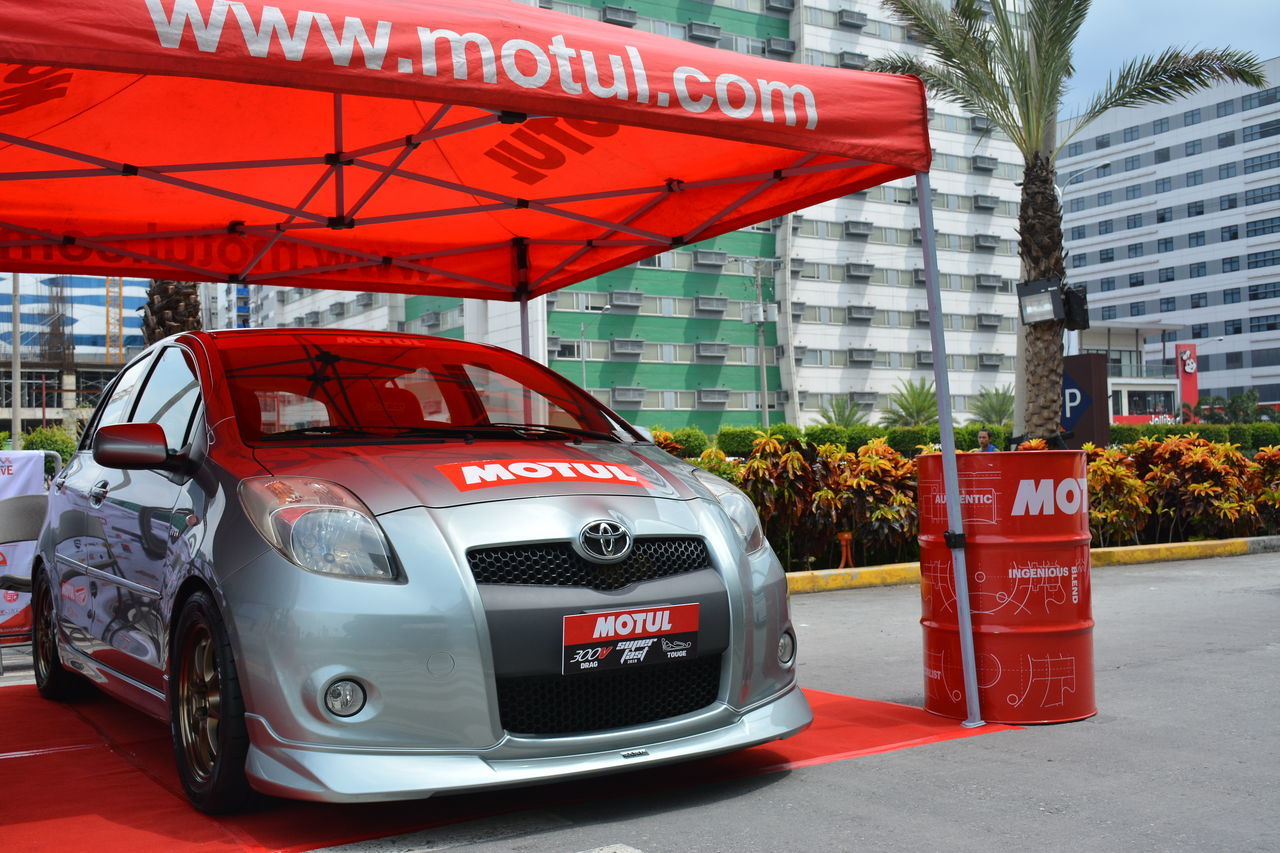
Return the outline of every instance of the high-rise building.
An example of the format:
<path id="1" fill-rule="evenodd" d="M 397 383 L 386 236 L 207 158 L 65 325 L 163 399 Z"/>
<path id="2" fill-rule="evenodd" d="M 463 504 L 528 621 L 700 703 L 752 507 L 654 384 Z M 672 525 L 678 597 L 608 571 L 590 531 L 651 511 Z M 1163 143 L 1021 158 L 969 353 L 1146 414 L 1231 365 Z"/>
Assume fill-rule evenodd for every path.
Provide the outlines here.
<path id="1" fill-rule="evenodd" d="M 914 181 L 898 181 L 643 261 L 530 303 L 531 353 L 639 425 L 697 426 L 711 432 L 726 424 L 759 425 L 763 394 L 771 423 L 811 424 L 836 397 L 846 397 L 874 415 L 886 408 L 888 395 L 903 381 L 932 380 L 933 356 L 927 321 L 922 252 Z M 1016 220 L 1022 163 L 1016 148 L 985 122 L 948 103 L 935 103 L 929 117 L 935 156 L 931 172 L 953 408 L 963 421 L 972 397 L 983 389 L 1013 384 L 1015 338 Z M 902 27 L 890 22 L 877 0 L 635 0 L 631 2 L 528 0 L 550 10 L 615 24 L 624 42 L 628 28 L 658 33 L 701 45 L 795 62 L 858 70 L 876 55 L 919 50 Z M 518 319 L 514 305 L 437 298 L 373 296 L 393 306 L 383 316 L 352 311 L 353 294 L 280 293 L 283 288 L 253 287 L 250 298 L 264 325 L 356 325 L 460 336 L 519 348 Z"/>
<path id="2" fill-rule="evenodd" d="M 1069 143 L 1060 160 L 1068 275 L 1073 283 L 1086 283 L 1094 327 L 1152 325 L 1139 346 L 1131 348 L 1143 366 L 1172 368 L 1176 341 L 1197 344 L 1200 398 L 1231 397 L 1255 388 L 1264 404 L 1280 404 L 1280 212 L 1280 86 L 1263 90 L 1225 83 L 1173 103 L 1110 110 Z M 1151 406 L 1176 413 L 1179 402 L 1166 390 Z M 1280 79 L 1279 57 L 1263 64 L 1268 80 Z"/>

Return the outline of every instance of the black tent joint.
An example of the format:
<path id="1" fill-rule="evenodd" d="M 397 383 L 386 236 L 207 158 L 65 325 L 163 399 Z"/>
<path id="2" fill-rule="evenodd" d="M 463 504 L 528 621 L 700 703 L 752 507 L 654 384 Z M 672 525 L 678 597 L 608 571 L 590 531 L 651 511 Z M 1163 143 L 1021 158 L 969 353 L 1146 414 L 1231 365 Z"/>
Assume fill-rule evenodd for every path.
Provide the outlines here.
<path id="1" fill-rule="evenodd" d="M 672 238 L 669 243 L 669 248 L 677 248 L 686 245 L 686 241 L 685 238 L 677 236 Z"/>
<path id="2" fill-rule="evenodd" d="M 526 209 L 529 207 L 530 203 L 528 199 L 518 198 L 513 199 L 515 209 Z"/>
<path id="3" fill-rule="evenodd" d="M 75 237 L 71 235 L 63 235 L 61 239 L 61 244 L 65 246 L 72 246 L 76 245 L 77 241 Z"/>
<path id="4" fill-rule="evenodd" d="M 519 124 L 525 122 L 529 116 L 525 113 L 503 110 L 498 113 L 498 119 L 501 124 Z"/>
<path id="5" fill-rule="evenodd" d="M 381 260 L 381 266 L 391 266 L 395 259 L 391 256 L 383 256 Z"/>
<path id="6" fill-rule="evenodd" d="M 139 173 L 139 167 L 131 164 L 121 164 L 121 176 L 137 176 Z"/>
<path id="7" fill-rule="evenodd" d="M 410 151 L 416 150 L 420 145 L 421 143 L 415 139 L 413 135 L 406 135 L 404 138 L 404 147 Z"/>
<path id="8" fill-rule="evenodd" d="M 356 227 L 356 222 L 353 218 L 349 218 L 340 216 L 332 216 L 327 218 L 327 228 L 334 230 L 338 230 L 351 229 Z"/>
<path id="9" fill-rule="evenodd" d="M 238 284 L 245 283 L 246 281 L 241 274 L 236 273 L 232 273 L 227 276 L 227 282 L 230 284 Z"/>
<path id="10" fill-rule="evenodd" d="M 343 158 L 342 152 L 333 152 L 331 153 L 326 153 L 324 157 L 324 164 L 331 166 L 342 166 L 351 165 L 355 160 L 350 157 Z"/>
<path id="11" fill-rule="evenodd" d="M 684 181 L 679 179 L 671 178 L 665 179 L 665 182 L 667 191 L 674 193 L 683 191 L 684 185 Z"/>
<path id="12" fill-rule="evenodd" d="M 228 234 L 239 235 L 245 235 L 244 231 L 245 221 L 241 220 L 235 220 L 228 223 L 226 230 Z"/>

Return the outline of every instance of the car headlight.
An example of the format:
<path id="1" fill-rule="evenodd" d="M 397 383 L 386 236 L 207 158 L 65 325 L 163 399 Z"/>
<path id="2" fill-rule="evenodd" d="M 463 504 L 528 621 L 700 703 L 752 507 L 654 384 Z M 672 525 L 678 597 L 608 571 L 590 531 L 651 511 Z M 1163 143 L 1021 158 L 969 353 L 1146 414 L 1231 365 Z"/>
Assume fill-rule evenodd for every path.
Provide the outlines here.
<path id="1" fill-rule="evenodd" d="M 395 572 L 386 537 L 366 506 L 349 490 L 333 482 L 301 477 L 254 477 L 240 482 L 239 496 L 248 516 L 261 535 L 284 556 L 299 567 L 316 573 L 374 580 L 394 580 Z"/>
<path id="2" fill-rule="evenodd" d="M 752 553 L 765 546 L 766 542 L 757 511 L 748 497 L 740 490 L 717 475 L 697 468 L 694 472 L 695 478 L 709 490 L 726 513 L 742 538 L 746 552 Z"/>

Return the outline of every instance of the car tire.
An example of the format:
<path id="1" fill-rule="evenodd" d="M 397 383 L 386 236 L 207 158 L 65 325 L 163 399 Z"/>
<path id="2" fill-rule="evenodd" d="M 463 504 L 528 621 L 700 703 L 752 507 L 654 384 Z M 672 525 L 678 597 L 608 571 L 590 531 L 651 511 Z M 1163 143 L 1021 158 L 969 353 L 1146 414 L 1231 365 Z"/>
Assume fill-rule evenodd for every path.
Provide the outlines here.
<path id="1" fill-rule="evenodd" d="M 188 597 L 180 608 L 171 639 L 169 701 L 171 735 L 178 772 L 187 797 L 196 808 L 208 814 L 225 814 L 245 809 L 255 797 L 245 774 L 245 761 L 249 742 L 244 720 L 244 706 L 240 692 L 234 657 L 223 621 L 209 593 L 201 590 Z"/>
<path id="2" fill-rule="evenodd" d="M 53 609 L 52 589 L 41 570 L 37 567 L 32 595 L 32 658 L 34 679 L 38 690 L 43 698 L 54 701 L 64 701 L 82 698 L 90 691 L 91 685 L 86 679 L 70 671 L 63 666 L 57 647 L 57 627 Z"/>

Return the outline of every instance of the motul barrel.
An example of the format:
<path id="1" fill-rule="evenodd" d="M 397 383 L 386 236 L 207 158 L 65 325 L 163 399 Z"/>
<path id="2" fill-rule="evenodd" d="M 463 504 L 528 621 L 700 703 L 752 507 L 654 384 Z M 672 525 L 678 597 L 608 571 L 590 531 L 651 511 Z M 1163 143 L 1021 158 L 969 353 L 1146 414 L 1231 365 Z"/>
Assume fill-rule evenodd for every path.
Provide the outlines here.
<path id="1" fill-rule="evenodd" d="M 986 721 L 1008 723 L 1045 723 L 1078 720 L 1095 714 L 1086 457 L 1083 451 L 1026 451 L 958 454 L 957 460 L 981 716 Z M 941 455 L 929 454 L 918 457 L 925 709 L 945 717 L 967 718 L 952 556 L 945 542 L 947 512 Z"/>

